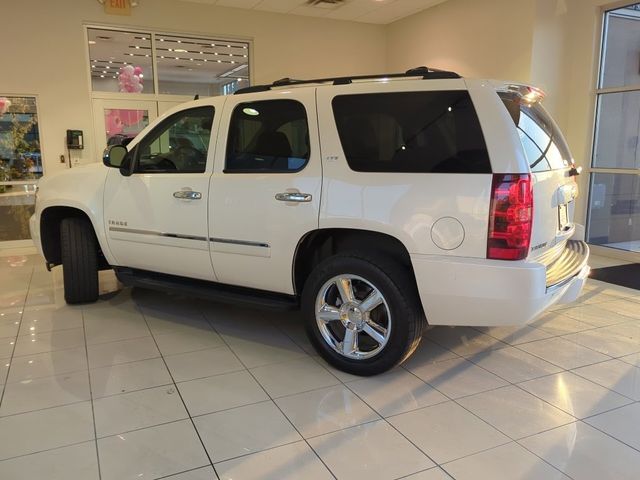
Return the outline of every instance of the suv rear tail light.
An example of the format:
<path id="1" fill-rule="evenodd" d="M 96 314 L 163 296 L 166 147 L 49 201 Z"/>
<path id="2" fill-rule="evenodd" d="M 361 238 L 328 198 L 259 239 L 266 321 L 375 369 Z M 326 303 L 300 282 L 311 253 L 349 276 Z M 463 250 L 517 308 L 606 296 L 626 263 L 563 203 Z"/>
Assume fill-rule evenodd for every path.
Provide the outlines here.
<path id="1" fill-rule="evenodd" d="M 494 174 L 493 176 L 489 223 L 487 254 L 487 259 L 512 260 L 520 260 L 526 258 L 530 245 L 533 216 L 533 186 L 530 174 Z"/>

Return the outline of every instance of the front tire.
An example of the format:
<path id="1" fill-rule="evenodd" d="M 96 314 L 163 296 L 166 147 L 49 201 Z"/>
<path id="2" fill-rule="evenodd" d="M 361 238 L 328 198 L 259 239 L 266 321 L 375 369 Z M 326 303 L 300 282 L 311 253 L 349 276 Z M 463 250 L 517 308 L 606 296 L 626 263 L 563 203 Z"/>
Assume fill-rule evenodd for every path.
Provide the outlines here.
<path id="1" fill-rule="evenodd" d="M 332 256 L 318 264 L 306 281 L 302 297 L 302 306 L 308 336 L 316 349 L 326 361 L 340 370 L 357 375 L 368 376 L 381 373 L 399 364 L 407 358 L 419 344 L 426 322 L 411 271 L 397 262 L 382 255 L 354 253 Z"/>
<path id="2" fill-rule="evenodd" d="M 64 218 L 61 223 L 60 233 L 61 237 L 61 253 L 63 269 L 64 291 L 65 301 L 69 304 L 87 303 L 94 302 L 98 299 L 99 292 L 98 273 L 98 254 L 97 241 L 91 224 L 88 220 L 81 218 Z"/>

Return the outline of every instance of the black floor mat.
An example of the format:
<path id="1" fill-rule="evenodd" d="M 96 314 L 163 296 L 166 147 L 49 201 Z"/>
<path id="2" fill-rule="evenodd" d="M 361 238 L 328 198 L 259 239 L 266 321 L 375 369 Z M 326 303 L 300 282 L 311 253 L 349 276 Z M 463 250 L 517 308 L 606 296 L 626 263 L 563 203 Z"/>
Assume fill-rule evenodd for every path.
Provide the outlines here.
<path id="1" fill-rule="evenodd" d="M 635 264 L 630 264 L 608 267 L 593 269 L 590 275 L 592 279 L 598 280 L 634 289 L 640 290 L 640 264 L 634 263 Z"/>

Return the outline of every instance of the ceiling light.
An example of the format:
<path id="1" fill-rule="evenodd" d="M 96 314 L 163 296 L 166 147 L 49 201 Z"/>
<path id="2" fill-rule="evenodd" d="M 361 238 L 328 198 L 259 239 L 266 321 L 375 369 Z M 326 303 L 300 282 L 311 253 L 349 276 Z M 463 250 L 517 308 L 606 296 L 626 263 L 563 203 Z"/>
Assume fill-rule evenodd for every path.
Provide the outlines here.
<path id="1" fill-rule="evenodd" d="M 192 61 L 195 59 L 191 58 L 188 60 Z"/>
<path id="2" fill-rule="evenodd" d="M 209 60 L 205 59 L 204 58 L 204 62 L 207 62 Z"/>
<path id="3" fill-rule="evenodd" d="M 219 54 L 217 52 L 213 54 L 217 56 Z"/>
<path id="4" fill-rule="evenodd" d="M 200 50 L 199 54 L 203 54 L 202 50 L 201 52 Z"/>
<path id="5" fill-rule="evenodd" d="M 162 54 L 160 57 L 160 58 L 164 59 L 165 58 Z"/>
<path id="6" fill-rule="evenodd" d="M 95 68 L 95 65 L 91 65 L 91 68 Z"/>
<path id="7" fill-rule="evenodd" d="M 110 66 L 107 66 L 104 68 L 109 69 L 110 69 Z"/>
<path id="8" fill-rule="evenodd" d="M 179 60 L 179 57 L 175 57 L 176 60 Z"/>
<path id="9" fill-rule="evenodd" d="M 100 78 L 105 78 L 105 76 L 104 75 L 100 75 Z"/>
<path id="10" fill-rule="evenodd" d="M 232 52 L 231 54 L 230 52 L 229 56 L 233 56 Z"/>
<path id="11" fill-rule="evenodd" d="M 187 50 L 183 49 L 176 49 L 173 51 L 177 52 L 182 53 L 187 53 Z"/>
<path id="12" fill-rule="evenodd" d="M 177 40 L 177 43 L 181 43 L 181 40 Z"/>
<path id="13" fill-rule="evenodd" d="M 141 47 L 137 45 L 136 44 L 135 48 L 138 49 Z"/>
<path id="14" fill-rule="evenodd" d="M 90 40 L 87 42 L 91 45 L 95 45 L 96 43 L 97 42 L 93 40 Z"/>
<path id="15" fill-rule="evenodd" d="M 231 45 L 227 45 L 228 48 L 231 48 Z"/>
<path id="16" fill-rule="evenodd" d="M 173 51 L 173 49 L 171 48 L 169 48 L 168 51 Z"/>
<path id="17" fill-rule="evenodd" d="M 162 38 L 158 39 L 162 42 L 164 42 L 164 39 Z"/>
<path id="18" fill-rule="evenodd" d="M 145 54 L 145 57 L 149 57 L 149 54 Z"/>
<path id="19" fill-rule="evenodd" d="M 217 63 L 221 63 L 221 60 L 218 60 Z"/>
<path id="20" fill-rule="evenodd" d="M 247 58 L 247 55 L 243 55 L 244 58 Z"/>
<path id="21" fill-rule="evenodd" d="M 132 53 L 127 54 L 130 56 L 131 56 L 135 55 Z"/>
<path id="22" fill-rule="evenodd" d="M 143 37 L 140 39 L 145 40 L 146 40 L 146 37 Z"/>
<path id="23" fill-rule="evenodd" d="M 217 46 L 213 43 L 211 43 L 211 46 L 213 47 Z"/>
<path id="24" fill-rule="evenodd" d="M 109 60 L 109 63 L 111 64 L 114 62 L 111 60 Z"/>
<path id="25" fill-rule="evenodd" d="M 231 63 L 234 64 L 235 64 L 235 61 L 232 60 Z"/>
<path id="26" fill-rule="evenodd" d="M 237 81 L 240 82 L 242 81 L 242 78 L 238 78 Z"/>

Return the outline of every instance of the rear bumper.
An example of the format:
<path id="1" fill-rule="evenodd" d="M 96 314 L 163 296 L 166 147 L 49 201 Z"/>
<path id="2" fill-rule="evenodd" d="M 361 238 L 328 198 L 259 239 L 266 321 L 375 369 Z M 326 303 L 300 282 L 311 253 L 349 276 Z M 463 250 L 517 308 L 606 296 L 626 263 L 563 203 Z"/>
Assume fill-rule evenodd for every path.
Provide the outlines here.
<path id="1" fill-rule="evenodd" d="M 575 261 L 578 257 L 567 253 L 564 264 L 546 266 L 540 263 L 499 261 L 482 259 L 411 255 L 419 292 L 428 322 L 432 325 L 496 326 L 527 324 L 532 321 L 555 303 L 570 303 L 577 299 L 586 281 L 590 268 L 587 264 L 589 253 L 588 247 L 582 241 L 570 249 L 580 250 L 579 261 Z M 565 276 L 547 273 L 555 266 L 564 272 Z M 550 286 L 547 279 L 551 277 L 556 282 Z"/>

